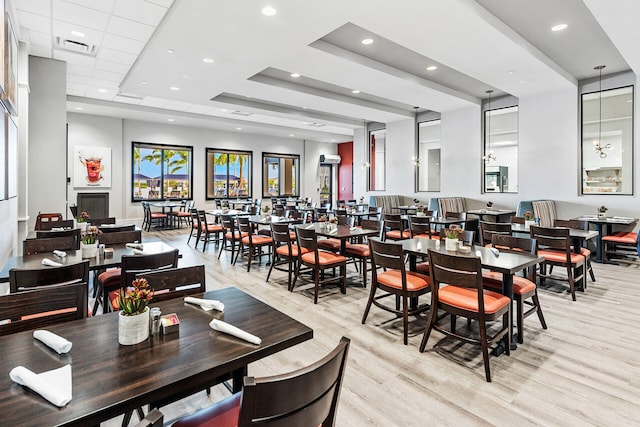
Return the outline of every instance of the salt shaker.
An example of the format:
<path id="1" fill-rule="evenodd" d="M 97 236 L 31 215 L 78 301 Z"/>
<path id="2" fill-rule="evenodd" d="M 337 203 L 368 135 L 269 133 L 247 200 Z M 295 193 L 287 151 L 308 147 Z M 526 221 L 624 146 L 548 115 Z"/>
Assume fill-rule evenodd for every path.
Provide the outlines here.
<path id="1" fill-rule="evenodd" d="M 160 308 L 156 307 L 154 307 L 150 309 L 150 329 L 151 335 L 156 335 L 159 333 L 160 329 L 160 322 L 161 312 Z"/>
<path id="2" fill-rule="evenodd" d="M 105 244 L 99 244 L 98 249 L 98 258 L 100 259 L 104 259 L 105 255 Z"/>

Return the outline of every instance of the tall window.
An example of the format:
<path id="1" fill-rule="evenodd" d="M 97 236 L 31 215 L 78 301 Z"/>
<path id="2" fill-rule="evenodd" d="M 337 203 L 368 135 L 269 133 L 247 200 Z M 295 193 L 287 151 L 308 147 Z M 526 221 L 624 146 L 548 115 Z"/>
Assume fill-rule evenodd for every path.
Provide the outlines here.
<path id="1" fill-rule="evenodd" d="M 263 153 L 263 198 L 285 196 L 300 196 L 299 179 L 299 167 L 300 155 L 295 155 L 268 153 Z"/>
<path id="2" fill-rule="evenodd" d="M 132 201 L 175 199 L 192 199 L 193 172 L 192 162 L 193 146 L 175 146 L 137 142 L 132 142 Z"/>
<path id="3" fill-rule="evenodd" d="M 206 191 L 206 199 L 227 198 L 252 198 L 252 179 L 251 175 L 252 167 L 252 152 L 248 151 L 242 151 L 211 149 L 207 148 L 206 153 L 207 172 Z"/>

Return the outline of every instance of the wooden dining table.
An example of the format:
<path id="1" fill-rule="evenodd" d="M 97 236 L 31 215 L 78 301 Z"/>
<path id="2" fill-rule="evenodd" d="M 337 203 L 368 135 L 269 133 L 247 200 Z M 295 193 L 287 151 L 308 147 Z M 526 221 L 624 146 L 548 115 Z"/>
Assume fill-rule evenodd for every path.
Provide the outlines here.
<path id="1" fill-rule="evenodd" d="M 182 299 L 174 299 L 151 305 L 160 308 L 163 314 L 176 313 L 180 320 L 179 333 L 164 335 L 156 335 L 137 345 L 123 346 L 118 344 L 118 313 L 112 313 L 49 327 L 50 331 L 70 340 L 74 345 L 68 354 L 59 355 L 32 337 L 32 330 L 0 337 L 0 409 L 3 426 L 82 426 L 95 425 L 142 406 L 156 402 L 167 402 L 190 395 L 218 383 L 221 378 L 233 377 L 233 390 L 240 391 L 249 364 L 313 338 L 313 330 L 281 312 L 236 288 L 230 287 L 195 295 L 196 297 L 220 300 L 225 306 L 224 313 L 217 311 L 204 311 L 200 307 L 184 303 Z M 38 373 L 61 367 L 71 364 L 73 398 L 65 407 L 58 408 L 30 390 L 15 383 L 9 377 L 10 370 L 19 365 Z M 211 329 L 208 323 L 213 319 L 220 319 L 262 339 L 261 345 L 251 344 L 240 339 Z"/>
<path id="2" fill-rule="evenodd" d="M 575 218 L 576 220 L 585 221 L 595 225 L 597 234 L 596 247 L 596 262 L 600 263 L 604 262 L 604 256 L 602 246 L 602 237 L 611 234 L 614 225 L 631 226 L 635 226 L 639 218 L 622 217 L 618 216 L 608 217 L 602 217 L 587 215 L 581 217 Z"/>
<path id="3" fill-rule="evenodd" d="M 379 230 L 369 229 L 339 225 L 330 225 L 325 222 L 318 222 L 314 223 L 297 226 L 307 229 L 314 229 L 316 235 L 340 240 L 341 245 L 340 252 L 344 256 L 346 252 L 346 244 L 348 240 L 356 238 L 373 236 L 377 236 L 380 232 Z"/>

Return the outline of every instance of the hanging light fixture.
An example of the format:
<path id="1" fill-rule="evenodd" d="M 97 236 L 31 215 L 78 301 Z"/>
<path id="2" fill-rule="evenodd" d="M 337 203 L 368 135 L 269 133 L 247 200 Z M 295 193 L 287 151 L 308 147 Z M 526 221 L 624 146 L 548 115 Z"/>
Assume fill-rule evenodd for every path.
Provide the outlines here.
<path id="1" fill-rule="evenodd" d="M 363 138 L 364 156 L 361 165 L 362 169 L 366 169 L 370 167 L 370 163 L 367 159 L 368 155 L 368 147 L 369 143 L 367 134 L 366 125 L 366 121 L 367 120 L 363 119 Z"/>
<path id="2" fill-rule="evenodd" d="M 607 153 L 603 151 L 606 149 L 611 149 L 613 146 L 609 143 L 605 145 L 601 145 L 602 139 L 602 71 L 607 65 L 600 65 L 593 68 L 599 71 L 599 110 L 598 133 L 598 139 L 594 140 L 593 143 L 594 146 L 593 151 L 600 156 L 599 157 L 603 159 L 607 157 Z"/>
<path id="3" fill-rule="evenodd" d="M 485 154 L 483 157 L 485 164 L 487 164 L 498 159 L 496 157 L 491 149 L 491 129 L 490 125 L 491 109 L 491 97 L 494 90 L 487 90 L 486 92 L 489 96 L 486 112 L 487 112 L 487 117 L 485 127 L 485 137 L 489 139 L 487 139 L 487 147 L 485 147 Z"/>

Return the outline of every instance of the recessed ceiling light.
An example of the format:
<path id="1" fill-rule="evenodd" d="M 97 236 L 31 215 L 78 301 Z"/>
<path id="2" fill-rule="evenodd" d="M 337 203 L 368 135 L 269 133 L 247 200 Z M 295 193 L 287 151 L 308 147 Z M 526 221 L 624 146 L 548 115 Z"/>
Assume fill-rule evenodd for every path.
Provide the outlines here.
<path id="1" fill-rule="evenodd" d="M 330 142 L 336 142 L 336 140 L 335 139 L 331 139 Z"/>
<path id="2" fill-rule="evenodd" d="M 174 91 L 178 91 L 180 88 L 175 86 L 171 86 L 173 87 L 170 87 L 170 90 Z"/>
<path id="3" fill-rule="evenodd" d="M 81 107 L 75 107 L 76 110 L 83 110 L 83 108 Z"/>
<path id="4" fill-rule="evenodd" d="M 352 90 L 352 93 L 355 94 L 359 94 L 360 92 L 360 90 Z"/>
<path id="5" fill-rule="evenodd" d="M 105 93 L 108 91 L 105 89 L 101 88 L 97 90 L 97 91 L 101 93 Z"/>
<path id="6" fill-rule="evenodd" d="M 168 118 L 167 121 L 172 122 L 175 120 L 172 118 Z"/>
<path id="7" fill-rule="evenodd" d="M 167 52 L 171 54 L 175 53 L 176 52 L 172 49 L 168 49 Z"/>
<path id="8" fill-rule="evenodd" d="M 146 85 L 148 83 L 145 81 L 141 81 L 142 86 L 143 85 Z"/>
<path id="9" fill-rule="evenodd" d="M 226 109 L 221 109 L 222 112 L 227 112 L 230 110 Z"/>
<path id="10" fill-rule="evenodd" d="M 551 30 L 552 31 L 554 32 L 561 31 L 567 28 L 568 26 L 568 24 L 566 24 L 562 23 L 564 24 L 559 24 L 552 27 Z"/>
<path id="11" fill-rule="evenodd" d="M 294 137 L 296 135 L 292 134 L 289 134 L 290 137 Z"/>
<path id="12" fill-rule="evenodd" d="M 243 129 L 240 127 L 236 127 L 236 131 L 237 130 L 239 131 Z"/>
<path id="13" fill-rule="evenodd" d="M 185 79 L 193 79 L 194 77 L 194 75 L 188 74 L 184 74 L 181 76 Z"/>
<path id="14" fill-rule="evenodd" d="M 300 74 L 298 73 L 291 73 L 290 76 L 294 78 L 296 78 L 300 77 Z"/>
<path id="15" fill-rule="evenodd" d="M 210 58 L 204 58 L 201 60 L 205 63 L 210 64 L 215 62 L 214 59 Z"/>
<path id="16" fill-rule="evenodd" d="M 438 67 L 434 65 L 433 65 L 426 67 L 426 70 L 429 71 L 433 71 L 437 69 Z"/>
<path id="17" fill-rule="evenodd" d="M 513 70 L 509 71 L 506 73 L 509 75 L 514 75 L 515 73 L 515 71 L 511 71 Z"/>
<path id="18" fill-rule="evenodd" d="M 86 36 L 85 33 L 84 33 L 80 31 L 74 30 L 70 32 L 72 33 L 71 34 L 77 37 L 84 37 Z"/>
<path id="19" fill-rule="evenodd" d="M 364 39 L 360 42 L 364 45 L 368 45 L 372 44 L 374 40 L 370 38 L 365 38 L 367 39 Z"/>
<path id="20" fill-rule="evenodd" d="M 262 13 L 266 16 L 272 16 L 276 14 L 277 12 L 273 7 L 269 6 L 266 7 L 262 9 Z"/>

